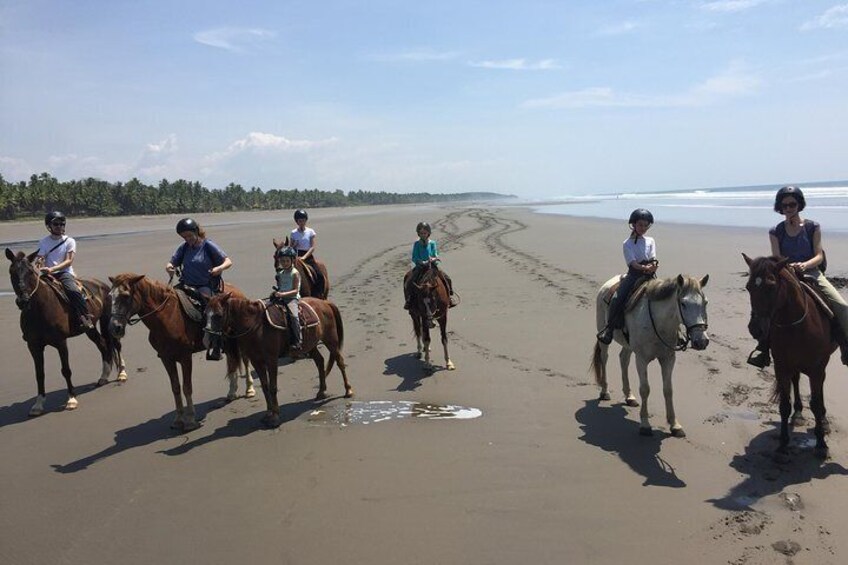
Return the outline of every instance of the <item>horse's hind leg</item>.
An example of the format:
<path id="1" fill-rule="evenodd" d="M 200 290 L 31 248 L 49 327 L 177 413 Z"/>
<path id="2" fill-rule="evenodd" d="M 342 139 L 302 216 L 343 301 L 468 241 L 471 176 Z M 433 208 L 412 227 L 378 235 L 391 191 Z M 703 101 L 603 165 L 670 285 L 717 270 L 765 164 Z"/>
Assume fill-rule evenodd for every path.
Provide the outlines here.
<path id="1" fill-rule="evenodd" d="M 256 393 L 252 376 L 250 372 L 249 365 L 249 361 L 246 357 L 242 357 L 241 361 L 241 365 L 243 369 L 243 375 L 246 382 L 245 398 L 251 398 L 255 397 Z M 276 366 L 276 359 L 275 364 Z"/>
<path id="2" fill-rule="evenodd" d="M 309 354 L 313 360 L 319 372 L 319 389 L 315 399 L 318 400 L 325 399 L 327 396 L 326 392 L 327 388 L 326 383 L 326 374 L 324 362 L 324 359 L 316 345 Z"/>
<path id="3" fill-rule="evenodd" d="M 327 368 L 327 374 L 329 374 L 331 368 L 332 368 L 334 360 L 338 365 L 342 375 L 345 392 L 345 398 L 350 398 L 354 396 L 354 393 L 348 379 L 346 372 L 346 364 L 342 353 L 340 349 L 330 349 L 330 359 Z"/>
<path id="4" fill-rule="evenodd" d="M 642 404 L 640 411 L 640 435 L 651 436 L 652 432 L 648 410 L 648 398 L 650 393 L 650 389 L 647 372 L 647 361 L 642 360 L 637 354 L 636 359 L 636 367 L 640 382 L 639 390 Z"/>
<path id="5" fill-rule="evenodd" d="M 46 400 L 44 362 L 44 344 L 40 343 L 33 343 L 27 342 L 33 361 L 36 374 L 37 390 L 37 394 L 35 402 L 29 412 L 29 416 L 33 417 L 42 415 L 44 412 L 44 405 Z"/>
<path id="6" fill-rule="evenodd" d="M 780 422 L 781 424 L 779 446 L 777 451 L 785 454 L 788 450 L 789 438 L 789 421 L 791 410 L 790 391 L 791 393 L 791 378 L 787 375 L 776 374 L 777 384 L 779 399 Z"/>
<path id="7" fill-rule="evenodd" d="M 825 441 L 825 432 L 826 410 L 824 403 L 823 390 L 823 386 L 825 375 L 823 370 L 820 376 L 810 377 L 811 393 L 810 406 L 815 418 L 815 431 L 816 441 L 815 453 L 817 457 L 824 459 L 828 458 L 828 447 Z"/>
<path id="8" fill-rule="evenodd" d="M 176 416 L 170 427 L 173 429 L 183 429 L 184 425 L 184 421 L 183 417 L 184 409 L 178 371 L 176 361 L 172 359 L 166 359 L 162 358 L 162 362 L 168 375 L 174 399 Z"/>
<path id="9" fill-rule="evenodd" d="M 681 438 L 687 436 L 679 422 L 677 421 L 673 403 L 673 393 L 672 376 L 675 363 L 675 356 L 672 354 L 659 360 L 660 364 L 663 381 L 663 390 L 666 407 L 666 412 L 667 420 L 672 436 Z"/>
<path id="10" fill-rule="evenodd" d="M 598 341 L 597 340 L 593 354 L 592 367 L 595 372 L 596 382 L 600 388 L 599 401 L 609 401 L 611 398 L 608 388 L 607 374 L 606 365 L 608 360 L 609 350 L 609 346 Z"/>
<path id="11" fill-rule="evenodd" d="M 66 340 L 62 340 L 55 346 L 59 354 L 62 374 L 66 381 L 68 393 L 68 400 L 65 406 L 65 410 L 75 410 L 78 406 L 78 402 L 75 395 L 74 387 L 72 381 L 72 372 L 70 368 L 69 361 L 68 349 Z"/>
<path id="12" fill-rule="evenodd" d="M 640 405 L 636 398 L 631 389 L 629 381 L 629 365 L 632 354 L 632 350 L 624 344 L 619 354 L 620 365 L 622 378 L 622 389 L 625 399 L 625 404 L 630 407 L 636 407 Z"/>
<path id="13" fill-rule="evenodd" d="M 183 416 L 184 427 L 185 431 L 190 431 L 199 428 L 200 424 L 196 420 L 196 414 L 192 398 L 193 393 L 192 376 L 192 362 L 190 354 L 188 357 L 180 362 L 182 368 L 183 380 L 183 393 L 186 403 L 186 407 Z"/>
<path id="14" fill-rule="evenodd" d="M 101 355 L 102 367 L 100 377 L 95 385 L 99 387 L 108 383 L 108 378 L 111 372 L 114 359 L 110 345 L 110 338 L 108 333 L 99 333 L 95 330 L 89 330 L 86 335 L 96 346 Z M 101 329 L 103 329 L 103 324 L 101 321 Z"/>

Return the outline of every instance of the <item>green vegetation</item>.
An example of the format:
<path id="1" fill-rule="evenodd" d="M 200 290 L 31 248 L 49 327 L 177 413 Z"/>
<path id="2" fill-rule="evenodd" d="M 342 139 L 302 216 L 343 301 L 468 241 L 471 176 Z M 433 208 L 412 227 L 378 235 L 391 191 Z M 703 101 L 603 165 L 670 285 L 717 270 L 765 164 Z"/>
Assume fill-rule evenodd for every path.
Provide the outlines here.
<path id="1" fill-rule="evenodd" d="M 209 189 L 196 182 L 181 180 L 170 182 L 164 179 L 156 186 L 147 185 L 134 178 L 126 183 L 112 183 L 93 178 L 61 182 L 47 173 L 31 176 L 29 182 L 9 183 L 0 174 L 0 221 L 41 215 L 50 210 L 60 210 L 71 216 L 107 216 L 281 209 L 438 202 L 507 198 L 511 196 L 485 192 L 470 192 L 451 194 L 411 193 L 405 194 L 384 192 L 352 191 L 346 194 L 342 191 L 302 190 L 262 190 L 256 187 L 246 190 L 240 185 L 232 183 L 222 190 Z"/>

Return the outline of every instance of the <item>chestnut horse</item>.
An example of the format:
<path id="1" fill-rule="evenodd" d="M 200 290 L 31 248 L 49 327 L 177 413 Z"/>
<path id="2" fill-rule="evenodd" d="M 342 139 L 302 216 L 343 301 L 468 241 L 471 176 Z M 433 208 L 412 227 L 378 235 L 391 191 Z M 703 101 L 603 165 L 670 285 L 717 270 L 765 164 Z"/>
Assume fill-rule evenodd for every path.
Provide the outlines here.
<path id="1" fill-rule="evenodd" d="M 762 257 L 752 259 L 743 253 L 744 258 L 749 267 L 749 279 L 746 285 L 750 298 L 754 319 L 759 322 L 759 330 L 769 338 L 774 365 L 776 395 L 779 399 L 781 426 L 778 453 L 788 452 L 789 436 L 789 422 L 791 410 L 790 392 L 794 382 L 796 387 L 796 411 L 800 413 L 797 385 L 801 373 L 808 375 L 811 392 L 810 407 L 815 417 L 816 456 L 826 458 L 828 454 L 828 447 L 825 441 L 826 413 L 823 388 L 826 375 L 826 367 L 837 346 L 828 316 L 823 312 L 818 303 L 803 289 L 797 276 L 788 266 L 788 258 Z"/>
<path id="2" fill-rule="evenodd" d="M 148 339 L 160 358 L 168 374 L 176 408 L 176 417 L 171 427 L 188 431 L 198 428 L 192 397 L 192 353 L 205 350 L 203 324 L 192 320 L 183 310 L 176 292 L 172 287 L 138 274 L 124 273 L 109 278 L 112 283 L 111 293 L 113 307 L 109 328 L 113 335 L 120 338 L 125 334 L 126 326 L 142 321 L 149 330 Z M 227 399 L 234 400 L 238 387 L 238 370 L 243 363 L 247 384 L 245 396 L 249 398 L 255 395 L 252 379 L 248 372 L 247 361 L 240 356 L 237 346 L 232 340 L 225 340 L 223 345 L 227 358 L 227 377 L 230 383 Z M 225 283 L 225 290 L 244 296 L 234 286 Z M 179 381 L 178 362 L 182 369 L 182 390 Z M 182 398 L 184 394 L 186 403 L 184 408 Z"/>
<path id="3" fill-rule="evenodd" d="M 67 339 L 84 333 L 82 328 L 72 322 L 71 310 L 67 302 L 59 298 L 58 294 L 38 271 L 33 263 L 38 253 L 27 256 L 22 252 L 15 254 L 8 248 L 4 251 L 10 262 L 9 272 L 16 299 L 16 303 L 21 311 L 20 327 L 34 362 L 38 393 L 28 415 L 35 416 L 43 414 L 46 397 L 45 389 L 44 348 L 49 345 L 57 349 L 60 357 L 61 371 L 67 383 L 68 399 L 64 409 L 71 410 L 79 407 L 72 381 L 72 372 L 69 364 Z M 121 344 L 108 333 L 108 323 L 111 312 L 111 302 L 108 285 L 95 279 L 79 279 L 94 299 L 87 302 L 88 309 L 94 319 L 100 322 L 100 332 L 96 329 L 89 330 L 86 335 L 97 347 L 102 357 L 102 372 L 96 386 L 106 385 L 113 363 L 118 368 L 118 381 L 125 381 L 127 377 L 125 365 L 121 353 Z"/>
<path id="4" fill-rule="evenodd" d="M 315 263 L 323 277 L 324 281 L 323 290 L 320 294 L 313 292 L 315 283 L 310 276 L 311 266 L 305 264 L 301 258 L 297 257 L 294 265 L 301 276 L 301 280 L 300 293 L 302 297 L 314 297 L 326 300 L 328 298 L 330 287 L 330 280 L 328 275 L 326 265 L 321 261 L 315 258 Z M 284 240 L 280 241 L 273 239 L 275 250 L 274 256 L 275 270 L 281 269 L 279 251 L 284 248 L 290 246 L 290 241 L 287 235 Z"/>
<path id="5" fill-rule="evenodd" d="M 274 427 L 280 425 L 280 411 L 277 397 L 278 387 L 278 358 L 289 351 L 289 332 L 271 325 L 266 315 L 267 305 L 261 300 L 253 301 L 227 293 L 212 296 L 206 308 L 206 331 L 211 334 L 236 339 L 240 352 L 250 360 L 260 379 L 268 410 L 262 420 L 267 426 Z M 312 358 L 319 372 L 319 389 L 315 400 L 326 399 L 326 376 L 336 362 L 342 373 L 346 399 L 354 395 L 346 374 L 346 367 L 342 352 L 344 334 L 343 321 L 335 303 L 315 298 L 307 297 L 300 300 L 300 309 L 305 304 L 309 305 L 319 317 L 317 325 L 302 328 L 302 352 Z M 328 350 L 330 358 L 325 370 L 324 359 L 317 346 L 322 342 Z"/>
<path id="6" fill-rule="evenodd" d="M 448 310 L 450 306 L 450 298 L 446 283 L 436 268 L 429 264 L 424 267 L 417 281 L 412 282 L 409 312 L 412 320 L 417 343 L 417 351 L 416 358 L 421 359 L 423 349 L 425 370 L 431 373 L 435 370 L 430 360 L 430 329 L 435 327 L 437 321 L 439 325 L 447 370 L 455 370 L 455 365 L 450 359 L 448 351 L 447 324 Z M 404 283 L 408 277 L 413 276 L 414 270 L 405 274 Z"/>

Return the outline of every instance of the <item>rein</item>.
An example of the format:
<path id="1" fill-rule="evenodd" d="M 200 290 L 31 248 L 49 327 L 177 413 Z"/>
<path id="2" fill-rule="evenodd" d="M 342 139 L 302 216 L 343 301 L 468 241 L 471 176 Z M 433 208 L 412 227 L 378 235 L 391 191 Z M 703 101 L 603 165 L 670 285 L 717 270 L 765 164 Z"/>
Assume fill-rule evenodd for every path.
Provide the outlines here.
<path id="1" fill-rule="evenodd" d="M 657 329 L 651 307 L 652 301 L 648 299 L 648 310 L 653 330 L 656 336 L 664 346 L 674 351 L 685 351 L 688 347 L 691 341 L 691 330 L 698 328 L 703 328 L 705 332 L 708 327 L 708 323 L 697 323 L 689 325 L 683 324 L 686 332 L 681 339 L 678 324 L 678 344 L 674 346 L 669 345 L 662 337 Z M 679 292 L 676 299 L 681 321 L 685 323 Z"/>
<path id="2" fill-rule="evenodd" d="M 797 290 L 799 290 L 802 295 L 802 301 L 804 305 L 804 311 L 800 318 L 793 322 L 786 324 L 781 324 L 776 321 L 772 316 L 771 318 L 771 324 L 778 328 L 787 328 L 795 326 L 800 324 L 806 319 L 808 312 L 808 303 L 807 296 L 803 295 L 804 290 L 797 286 Z"/>
<path id="3" fill-rule="evenodd" d="M 126 325 L 132 326 L 137 324 L 146 318 L 160 311 L 171 298 L 172 294 L 167 294 L 163 302 L 154 309 L 147 313 L 142 315 L 136 314 L 137 318 L 123 314 L 113 312 L 112 316 L 124 321 Z M 173 279 L 173 274 L 169 282 L 169 288 L 172 279 Z"/>

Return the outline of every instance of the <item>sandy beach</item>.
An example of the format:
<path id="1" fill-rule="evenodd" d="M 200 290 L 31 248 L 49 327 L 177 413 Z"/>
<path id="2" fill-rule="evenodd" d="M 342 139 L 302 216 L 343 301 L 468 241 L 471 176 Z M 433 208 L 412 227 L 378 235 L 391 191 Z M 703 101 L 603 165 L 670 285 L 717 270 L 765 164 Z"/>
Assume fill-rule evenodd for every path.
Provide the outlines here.
<path id="1" fill-rule="evenodd" d="M 32 363 L 21 335 L 13 296 L 0 296 L 0 355 L 6 364 L 0 389 L 0 562 L 12 564 L 291 563 L 416 564 L 613 563 L 823 564 L 844 562 L 848 544 L 848 448 L 844 413 L 848 413 L 848 369 L 832 358 L 825 387 L 831 459 L 822 463 L 812 455 L 812 430 L 795 428 L 790 461 L 776 462 L 778 408 L 769 402 L 773 377 L 744 363 L 754 344 L 745 331 L 749 309 L 741 251 L 756 256 L 768 253 L 767 236 L 762 230 L 658 224 L 654 228 L 662 277 L 709 274 L 709 348 L 678 353 L 674 377 L 675 406 L 687 438 L 669 436 L 658 366 L 650 365 L 653 437 L 638 436 L 639 408 L 624 407 L 615 345 L 609 363 L 612 402 L 601 402 L 588 368 L 595 335 L 594 293 L 607 278 L 624 269 L 620 242 L 628 235 L 625 222 L 535 214 L 523 208 L 474 205 L 310 209 L 310 224 L 319 233 L 317 256 L 327 263 L 332 281 L 331 299 L 339 305 L 345 324 L 345 349 L 355 399 L 345 400 L 338 368 L 328 376 L 330 401 L 314 402 L 318 376 L 309 359 L 280 367 L 281 427 L 271 430 L 262 428 L 263 396 L 226 403 L 225 365 L 195 356 L 194 397 L 204 426 L 184 435 L 169 430 L 174 408 L 166 373 L 149 343 L 143 323 L 130 328 L 123 344 L 130 380 L 94 388 L 101 364 L 95 347 L 83 337 L 69 342 L 80 408 L 70 413 L 61 409 L 67 397 L 55 350 L 47 350 L 47 413 L 37 419 L 26 416 L 37 392 Z M 417 221 L 428 219 L 462 303 L 450 311 L 450 352 L 457 369 L 427 375 L 414 355 L 415 341 L 400 289 Z M 165 280 L 164 264 L 180 241 L 173 229 L 177 216 L 69 220 L 68 234 L 80 238 L 75 268 L 81 276 L 101 278 L 130 271 Z M 289 211 L 196 216 L 236 264 L 224 277 L 253 297 L 266 296 L 273 281 L 272 240 L 293 228 Z M 461 407 L 480 410 L 479 418 L 369 417 L 369 411 L 408 403 L 423 411 Z M 848 237 L 831 237 L 824 225 L 830 275 L 848 274 Z M 44 235 L 40 222 L 0 224 L 0 242 L 30 242 Z M 433 363 L 445 367 L 440 344 L 434 341 Z M 3 275 L 0 291 L 12 292 L 8 275 Z"/>

